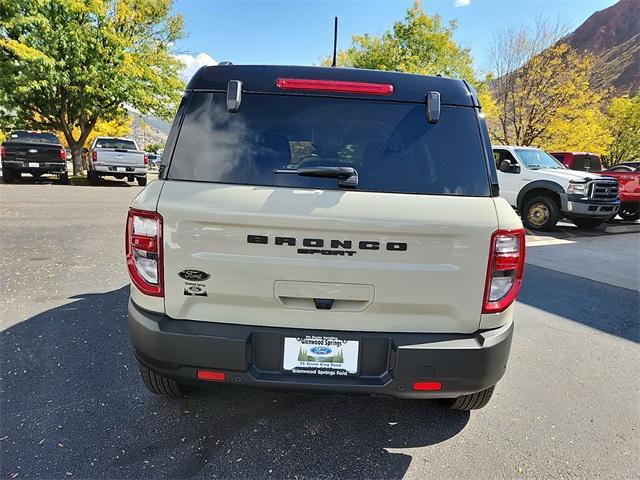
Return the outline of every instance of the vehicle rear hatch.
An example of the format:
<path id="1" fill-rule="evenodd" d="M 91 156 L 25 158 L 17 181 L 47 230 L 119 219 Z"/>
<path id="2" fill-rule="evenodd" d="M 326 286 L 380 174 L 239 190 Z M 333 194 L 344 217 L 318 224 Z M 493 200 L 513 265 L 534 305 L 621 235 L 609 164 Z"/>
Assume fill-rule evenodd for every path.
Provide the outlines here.
<path id="1" fill-rule="evenodd" d="M 104 139 L 96 142 L 97 160 L 100 164 L 110 166 L 140 166 L 144 165 L 144 152 L 137 149 L 133 141 L 124 139 Z"/>
<path id="2" fill-rule="evenodd" d="M 184 118 L 157 208 L 163 219 L 165 310 L 172 318 L 251 325 L 357 331 L 472 333 L 479 328 L 491 235 L 498 227 L 496 211 L 490 194 L 486 163 L 474 107 L 443 104 L 439 123 L 427 122 L 424 102 L 393 102 L 385 99 L 280 95 L 243 94 L 240 111 L 229 113 L 224 93 L 193 92 L 186 101 Z M 351 166 L 359 172 L 356 189 L 339 188 L 338 179 L 276 174 L 273 170 L 320 167 Z M 207 272 L 207 280 L 190 276 L 189 269 Z"/>
<path id="3" fill-rule="evenodd" d="M 9 141 L 4 144 L 4 151 L 3 160 L 9 160 L 22 161 L 27 163 L 32 162 L 45 163 L 56 162 L 63 162 L 60 157 L 60 151 L 62 147 L 61 144 L 28 142 L 19 142 Z"/>

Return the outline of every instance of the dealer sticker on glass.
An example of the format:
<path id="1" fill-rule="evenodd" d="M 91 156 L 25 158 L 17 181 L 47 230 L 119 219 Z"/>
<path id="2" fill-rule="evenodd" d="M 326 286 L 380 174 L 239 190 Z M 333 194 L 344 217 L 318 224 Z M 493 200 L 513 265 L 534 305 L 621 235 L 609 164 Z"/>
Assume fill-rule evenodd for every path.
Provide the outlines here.
<path id="1" fill-rule="evenodd" d="M 334 337 L 314 336 L 307 336 L 303 337 L 284 337 L 284 352 L 283 369 L 296 374 L 335 376 L 341 376 L 354 375 L 358 373 L 358 358 L 359 342 L 355 340 L 345 340 Z"/>

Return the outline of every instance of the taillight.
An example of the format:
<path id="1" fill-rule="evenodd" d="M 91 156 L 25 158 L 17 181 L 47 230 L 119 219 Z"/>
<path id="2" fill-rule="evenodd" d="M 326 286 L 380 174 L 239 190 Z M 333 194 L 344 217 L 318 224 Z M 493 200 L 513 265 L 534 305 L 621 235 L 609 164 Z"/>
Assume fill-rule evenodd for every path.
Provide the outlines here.
<path id="1" fill-rule="evenodd" d="M 60 160 L 66 161 L 66 150 L 63 148 L 61 148 L 59 154 Z"/>
<path id="2" fill-rule="evenodd" d="M 94 150 L 92 152 L 92 161 L 95 162 L 96 162 L 98 157 L 97 152 L 98 151 Z"/>
<path id="3" fill-rule="evenodd" d="M 129 273 L 133 283 L 142 293 L 152 296 L 163 297 L 163 267 L 162 244 L 162 217 L 156 212 L 129 209 L 126 230 L 126 256 Z"/>
<path id="4" fill-rule="evenodd" d="M 493 233 L 491 240 L 491 245 L 484 298 L 483 313 L 498 313 L 503 311 L 514 302 L 520 290 L 524 268 L 525 254 L 525 233 L 523 228 L 514 230 L 499 230 Z"/>
<path id="5" fill-rule="evenodd" d="M 146 153 L 144 156 L 144 163 L 145 165 L 149 165 L 149 157 Z"/>
<path id="6" fill-rule="evenodd" d="M 393 85 L 389 84 L 382 84 L 359 82 L 309 79 L 287 78 L 279 78 L 275 81 L 278 88 L 285 90 L 318 91 L 346 93 L 355 93 L 375 95 L 389 95 L 393 93 Z"/>
<path id="7" fill-rule="evenodd" d="M 4 146 L 0 146 L 0 158 L 2 158 L 5 154 L 5 148 Z"/>

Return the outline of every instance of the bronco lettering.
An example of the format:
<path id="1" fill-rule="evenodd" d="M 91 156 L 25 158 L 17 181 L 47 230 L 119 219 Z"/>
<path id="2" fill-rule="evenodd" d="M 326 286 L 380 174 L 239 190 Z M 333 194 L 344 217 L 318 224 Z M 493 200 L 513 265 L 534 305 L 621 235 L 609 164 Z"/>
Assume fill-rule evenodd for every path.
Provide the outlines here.
<path id="1" fill-rule="evenodd" d="M 298 248 L 296 253 L 311 255 L 316 254 L 328 256 L 354 256 L 357 252 L 353 248 L 354 242 L 359 250 L 377 251 L 383 248 L 388 251 L 405 252 L 408 247 L 406 242 L 385 242 L 363 240 L 355 242 L 351 240 L 333 240 L 325 241 L 324 239 L 312 238 L 303 238 L 301 243 L 304 248 Z M 298 238 L 275 236 L 273 243 L 278 246 L 289 246 L 294 247 L 299 244 Z M 247 237 L 247 243 L 266 245 L 270 243 L 268 235 L 263 235 L 249 234 Z M 329 248 L 324 248 L 326 244 Z"/>

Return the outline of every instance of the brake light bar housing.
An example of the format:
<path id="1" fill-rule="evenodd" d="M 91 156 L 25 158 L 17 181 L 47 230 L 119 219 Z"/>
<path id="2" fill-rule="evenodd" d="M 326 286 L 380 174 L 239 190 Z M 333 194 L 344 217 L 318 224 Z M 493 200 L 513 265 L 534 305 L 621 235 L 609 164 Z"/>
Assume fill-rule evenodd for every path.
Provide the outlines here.
<path id="1" fill-rule="evenodd" d="M 514 229 L 512 230 L 498 230 L 492 234 L 482 313 L 489 314 L 502 312 L 514 303 L 521 288 L 525 259 L 525 229 Z"/>
<path id="2" fill-rule="evenodd" d="M 279 77 L 276 81 L 276 86 L 283 90 L 312 91 L 342 93 L 351 93 L 387 96 L 393 94 L 394 88 L 392 84 L 384 84 L 360 82 L 312 79 L 288 78 Z"/>
<path id="3" fill-rule="evenodd" d="M 158 212 L 139 210 L 131 208 L 128 213 L 126 228 L 126 237 L 125 246 L 127 266 L 132 283 L 144 294 L 157 297 L 164 297 L 162 230 L 162 217 Z"/>

